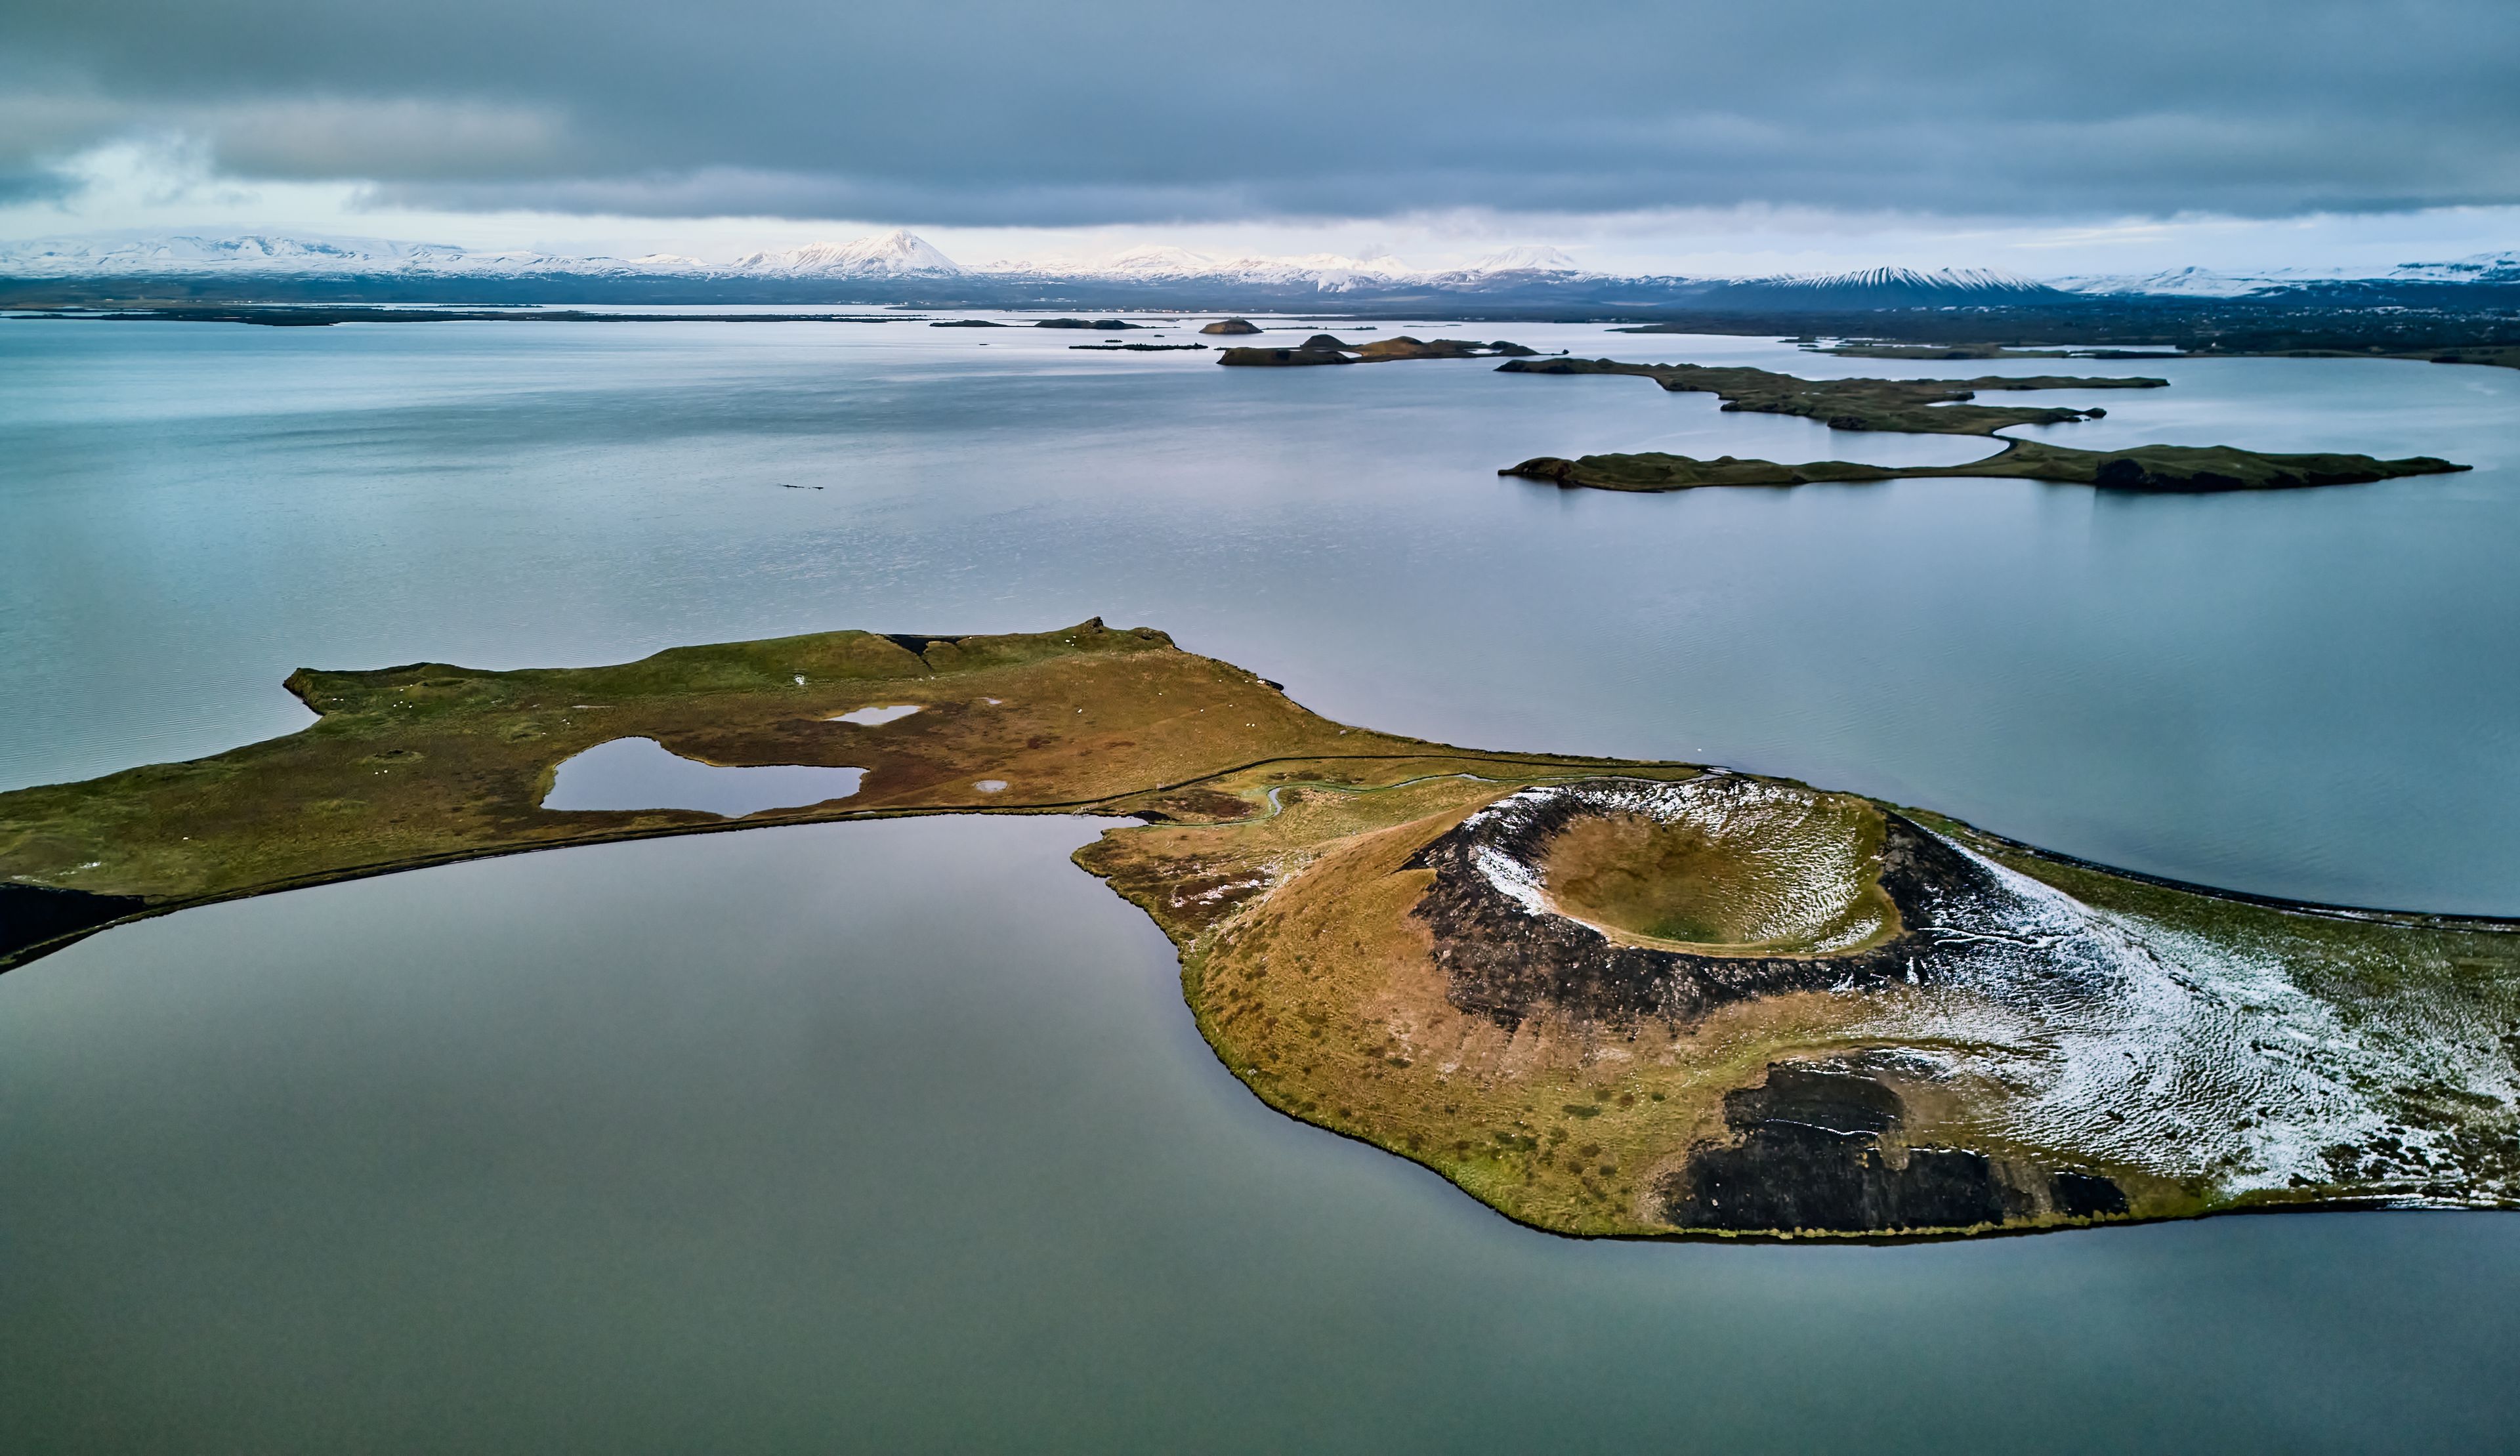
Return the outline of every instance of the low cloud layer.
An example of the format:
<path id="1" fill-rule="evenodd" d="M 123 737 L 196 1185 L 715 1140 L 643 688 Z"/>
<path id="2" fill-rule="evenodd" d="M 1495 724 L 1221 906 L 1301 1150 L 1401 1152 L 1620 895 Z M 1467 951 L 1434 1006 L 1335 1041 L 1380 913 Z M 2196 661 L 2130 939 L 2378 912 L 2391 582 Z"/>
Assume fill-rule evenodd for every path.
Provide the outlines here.
<path id="1" fill-rule="evenodd" d="M 884 218 L 934 226 L 1055 226 L 1253 217 L 1372 217 L 1460 207 L 1573 214 L 1745 204 L 2033 218 L 2210 212 L 2250 216 L 2520 203 L 2520 9 L 2503 0 L 2331 4 L 2133 0 L 2069 10 L 2005 3 L 1530 6 L 1526 3 L 1043 6 L 983 0 L 884 7 L 787 1 L 705 7 L 652 0 L 453 0 L 430 6 L 356 6 L 314 0 L 21 0 L 0 27 L 0 197 L 44 197 L 79 151 L 141 135 L 186 137 L 237 180 L 366 182 L 384 205 L 448 210 Z"/>

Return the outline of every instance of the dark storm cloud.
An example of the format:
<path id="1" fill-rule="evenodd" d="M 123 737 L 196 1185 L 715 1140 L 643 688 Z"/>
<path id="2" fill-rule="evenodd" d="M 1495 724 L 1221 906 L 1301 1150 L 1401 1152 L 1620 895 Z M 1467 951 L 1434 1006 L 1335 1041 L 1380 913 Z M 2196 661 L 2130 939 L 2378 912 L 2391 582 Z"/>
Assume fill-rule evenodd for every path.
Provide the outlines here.
<path id="1" fill-rule="evenodd" d="M 2137 0 L 2067 8 L 2009 3 L 1538 5 L 1522 3 L 1046 6 L 980 0 L 916 5 L 458 0 L 419 7 L 298 0 L 18 0 L 0 33 L 12 60 L 0 111 L 0 176 L 135 128 L 196 135 L 235 176 L 373 181 L 382 199 L 421 205 L 670 214 L 747 213 L 1032 224 L 1283 214 L 1370 215 L 1460 205 L 1577 211 L 1749 202 L 2023 215 L 2205 210 L 2261 214 L 2520 200 L 2520 6 L 2507 1 L 2334 4 Z"/>
<path id="2" fill-rule="evenodd" d="M 45 202 L 65 199 L 72 190 L 69 180 L 52 170 L 0 167 L 0 205 L 29 202 Z"/>

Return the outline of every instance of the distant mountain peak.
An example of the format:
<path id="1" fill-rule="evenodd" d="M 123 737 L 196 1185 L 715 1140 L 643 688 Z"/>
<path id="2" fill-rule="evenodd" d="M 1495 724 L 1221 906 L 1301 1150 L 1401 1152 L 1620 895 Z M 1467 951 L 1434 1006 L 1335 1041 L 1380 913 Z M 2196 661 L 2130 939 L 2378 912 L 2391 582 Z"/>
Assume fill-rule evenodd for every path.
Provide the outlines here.
<path id="1" fill-rule="evenodd" d="M 793 277 L 850 277 L 956 276 L 966 271 L 926 241 L 906 230 L 896 230 L 847 243 L 820 242 L 779 251 L 758 251 L 741 256 L 729 266 L 734 272 Z"/>
<path id="2" fill-rule="evenodd" d="M 1878 266 L 1824 275 L 1793 275 L 1754 281 L 1762 284 L 1816 289 L 1840 289 L 1948 291 L 2001 293 L 2048 291 L 2048 285 L 2001 270 L 1981 268 L 1946 268 L 1927 270 L 1899 266 Z"/>
<path id="3" fill-rule="evenodd" d="M 1175 245 L 1153 244 L 1130 248 L 1096 261 L 1061 259 L 1012 261 L 994 264 L 978 271 L 1015 277 L 1134 283 L 1207 283 L 1305 288 L 1330 293 L 1416 278 L 1416 272 L 1393 257 L 1363 259 L 1326 253 L 1289 257 L 1223 258 Z"/>
<path id="4" fill-rule="evenodd" d="M 1554 247 L 1533 244 L 1511 246 L 1481 259 L 1465 271 L 1475 275 L 1510 273 L 1579 274 L 1583 271 L 1569 255 Z"/>

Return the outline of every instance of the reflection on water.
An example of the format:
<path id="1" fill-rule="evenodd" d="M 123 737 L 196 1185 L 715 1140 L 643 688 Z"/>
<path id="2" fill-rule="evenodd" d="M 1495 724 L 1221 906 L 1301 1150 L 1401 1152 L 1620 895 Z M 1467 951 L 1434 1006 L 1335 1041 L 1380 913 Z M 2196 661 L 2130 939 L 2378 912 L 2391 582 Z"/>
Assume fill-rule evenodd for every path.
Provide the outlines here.
<path id="1" fill-rule="evenodd" d="M 804 766 L 717 766 L 680 757 L 648 737 L 627 737 L 596 745 L 561 763 L 542 808 L 549 810 L 587 811 L 685 810 L 735 817 L 773 809 L 800 808 L 855 795 L 867 770 Z"/>
<path id="2" fill-rule="evenodd" d="M 1099 826 L 1069 818 L 964 817 L 780 828 L 521 856 L 233 904 L 115 930 L 0 979 L 0 1450 L 1822 1450 L 1860 1434 L 1865 1450 L 2493 1449 L 2520 1420 L 2508 1367 L 2520 1331 L 2520 1217 L 2484 1214 L 2294 1215 L 1881 1250 L 1580 1242 L 1519 1229 L 1415 1166 L 1271 1113 L 1214 1062 L 1184 1008 L 1169 946 L 1141 914 L 1065 860 Z"/>

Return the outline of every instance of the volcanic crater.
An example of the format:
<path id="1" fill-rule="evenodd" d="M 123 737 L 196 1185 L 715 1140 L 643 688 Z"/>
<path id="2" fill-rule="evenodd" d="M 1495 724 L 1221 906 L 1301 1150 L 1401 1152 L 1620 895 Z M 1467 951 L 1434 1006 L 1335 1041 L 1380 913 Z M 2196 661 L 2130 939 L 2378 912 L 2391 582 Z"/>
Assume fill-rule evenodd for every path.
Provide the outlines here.
<path id="1" fill-rule="evenodd" d="M 1948 972 L 1954 923 L 1994 917 L 2004 891 L 1981 863 L 1905 817 L 1864 800 L 1719 771 L 1678 782 L 1614 776 L 1525 788 L 1482 809 L 1420 850 L 1408 867 L 1434 871 L 1414 914 L 1429 929 L 1454 1005 L 1510 1028 L 1544 1012 L 1615 1025 L 1648 1017 L 1684 1026 L 1726 1002 L 1790 992 L 1923 983 Z"/>

